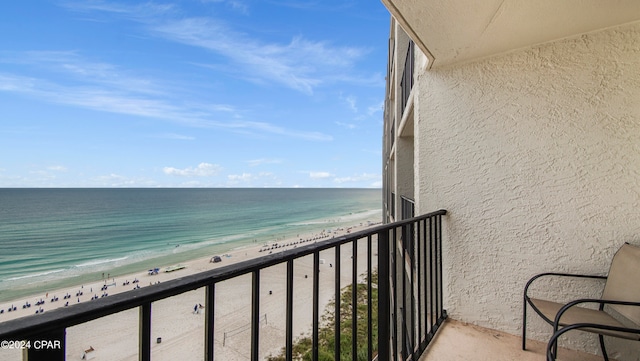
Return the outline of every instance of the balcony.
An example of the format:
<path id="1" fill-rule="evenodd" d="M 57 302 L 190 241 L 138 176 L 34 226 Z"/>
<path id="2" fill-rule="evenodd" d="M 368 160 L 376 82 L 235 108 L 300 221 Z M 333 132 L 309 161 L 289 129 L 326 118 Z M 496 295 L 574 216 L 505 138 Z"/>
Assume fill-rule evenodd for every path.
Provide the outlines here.
<path id="1" fill-rule="evenodd" d="M 101 299 L 20 319 L 0 323 L 0 340 L 25 340 L 33 345 L 36 340 L 58 341 L 62 347 L 51 350 L 30 348 L 23 354 L 23 360 L 71 360 L 79 357 L 67 348 L 71 338 L 81 338 L 81 334 L 69 330 L 78 325 L 89 324 L 124 311 L 137 318 L 130 334 L 121 336 L 138 345 L 133 356 L 125 359 L 152 360 L 167 359 L 152 327 L 153 310 L 160 309 L 163 300 L 200 290 L 205 298 L 204 317 L 201 340 L 168 337 L 162 341 L 175 347 L 176 341 L 190 353 L 180 354 L 187 359 L 229 360 L 229 341 L 233 333 L 220 327 L 222 303 L 249 303 L 247 333 L 231 341 L 239 347 L 231 351 L 245 350 L 243 355 L 235 355 L 237 359 L 263 360 L 269 358 L 274 345 L 269 333 L 275 331 L 282 341 L 283 352 L 279 359 L 296 360 L 296 337 L 293 319 L 303 313 L 311 313 L 308 359 L 317 360 L 324 356 L 362 360 L 480 361 L 545 360 L 546 343 L 528 340 L 528 351 L 521 351 L 521 339 L 517 336 L 448 319 L 443 303 L 442 248 L 442 223 L 445 210 L 428 214 L 274 254 Z M 283 312 L 284 326 L 269 329 L 263 326 L 268 313 L 264 297 L 277 297 L 260 285 L 263 277 L 279 278 L 285 286 Z M 242 276 L 250 282 L 248 300 L 230 300 L 225 297 L 223 283 Z M 328 277 L 333 279 L 332 296 L 337 302 L 332 303 L 333 320 L 321 317 L 321 301 Z M 571 350 L 560 349 L 560 361 L 597 361 L 600 357 Z M 309 287 L 299 286 L 300 278 L 295 276 L 300 267 L 310 272 Z M 301 308 L 295 305 L 295 297 L 312 301 Z M 355 283 L 357 292 L 343 292 Z M 333 342 L 327 342 L 327 330 L 332 332 Z M 312 261 L 310 269 L 304 267 L 305 258 Z M 302 296 L 298 293 L 310 290 L 312 295 Z M 344 273 L 349 273 L 350 282 L 344 282 Z M 359 338 L 352 338 L 353 333 L 364 334 Z M 102 332 L 98 322 L 94 332 Z M 330 262 L 328 269 L 324 261 Z"/>
<path id="2" fill-rule="evenodd" d="M 230 332 L 221 328 L 222 310 L 227 303 L 247 303 L 247 336 L 233 340 L 243 345 L 236 349 L 238 359 L 263 360 L 269 358 L 273 349 L 282 347 L 282 359 L 293 360 L 297 351 L 294 319 L 310 313 L 309 349 L 303 352 L 309 359 L 316 360 L 327 357 L 370 360 L 418 360 L 447 317 L 442 300 L 442 219 L 446 212 L 443 210 L 394 223 L 374 227 L 348 235 L 303 246 L 201 273 L 44 313 L 0 323 L 0 340 L 23 340 L 31 346 L 42 340 L 61 347 L 25 349 L 22 358 L 30 360 L 71 360 L 79 357 L 69 346 L 82 340 L 82 333 L 75 328 L 90 325 L 84 332 L 102 332 L 100 319 L 125 312 L 132 325 L 129 334 L 119 335 L 133 348 L 133 354 L 125 359 L 151 360 L 166 359 L 162 348 L 166 343 L 185 350 L 181 357 L 210 360 L 228 360 L 224 353 Z M 153 324 L 154 311 L 162 309 L 164 300 L 182 295 L 199 291 L 204 300 L 201 339 L 160 337 Z M 276 277 L 284 286 L 282 311 L 278 316 L 283 320 L 282 325 L 266 328 L 265 298 L 273 296 L 261 284 Z M 245 278 L 249 285 L 246 299 L 225 299 L 223 283 L 236 278 Z M 327 278 L 334 280 L 329 292 L 336 302 L 329 302 L 334 317 L 322 317 Z M 268 332 L 277 333 L 283 344 L 269 344 Z M 176 317 L 175 322 L 164 328 L 178 329 L 185 320 Z M 311 300 L 301 308 L 295 306 L 295 299 L 305 298 Z M 344 282 L 344 273 L 350 274 L 350 282 Z M 305 260 L 310 260 L 310 267 L 304 268 Z M 354 292 L 343 292 L 351 286 Z M 298 275 L 308 272 L 302 280 Z M 103 356 L 112 359 L 110 352 Z M 327 338 L 329 330 L 334 333 Z"/>
<path id="3" fill-rule="evenodd" d="M 521 337 L 490 329 L 464 323 L 449 319 L 444 324 L 429 347 L 419 360 L 424 361 L 438 361 L 442 360 L 453 361 L 541 361 L 546 360 L 546 351 L 547 343 L 533 340 L 527 340 L 527 351 L 522 351 L 521 346 Z M 560 349 L 558 361 L 602 361 L 602 357 L 573 350 L 565 349 Z"/>

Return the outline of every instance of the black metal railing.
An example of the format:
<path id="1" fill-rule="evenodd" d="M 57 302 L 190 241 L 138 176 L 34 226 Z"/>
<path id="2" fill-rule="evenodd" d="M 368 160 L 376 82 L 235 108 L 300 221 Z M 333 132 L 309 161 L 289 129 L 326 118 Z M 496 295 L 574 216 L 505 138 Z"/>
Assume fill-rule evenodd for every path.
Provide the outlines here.
<path id="1" fill-rule="evenodd" d="M 261 271 L 273 266 L 286 264 L 286 272 L 282 276 L 286 281 L 285 359 L 293 360 L 293 341 L 294 261 L 306 256 L 313 257 L 312 316 L 311 359 L 319 360 L 319 330 L 321 326 L 319 291 L 320 255 L 322 251 L 334 251 L 335 263 L 335 312 L 334 323 L 340 323 L 341 288 L 347 285 L 341 285 L 341 249 L 351 249 L 352 283 L 351 315 L 356 315 L 356 308 L 363 307 L 362 301 L 358 304 L 356 296 L 358 285 L 358 262 L 366 262 L 366 302 L 367 318 L 351 317 L 351 334 L 355 336 L 359 322 L 367 322 L 366 360 L 417 360 L 447 316 L 443 307 L 442 256 L 442 217 L 447 211 L 442 210 L 406 220 L 372 227 L 363 231 L 291 249 L 204 272 L 99 299 L 49 311 L 45 313 L 0 323 L 0 340 L 46 340 L 60 343 L 61 347 L 50 349 L 29 349 L 26 353 L 27 360 L 66 360 L 65 338 L 67 328 L 123 311 L 138 308 L 138 358 L 145 361 L 151 359 L 151 336 L 152 306 L 154 302 L 201 288 L 205 289 L 204 347 L 202 351 L 206 360 L 217 359 L 213 332 L 216 325 L 216 285 L 223 281 L 251 274 L 251 336 L 246 348 L 250 351 L 250 360 L 260 360 L 260 289 Z M 340 346 L 340 325 L 335 324 L 335 359 L 345 352 Z M 350 351 L 354 360 L 359 347 L 357 337 L 352 337 Z M 359 247 L 366 247 L 366 260 L 357 258 Z M 372 272 L 378 271 L 378 285 L 372 287 Z M 377 324 L 372 322 L 374 305 L 377 305 Z M 372 296 L 374 287 L 378 295 L 377 300 Z"/>
<path id="2" fill-rule="evenodd" d="M 403 114 L 408 102 L 409 97 L 414 83 L 413 74 L 414 76 L 414 42 L 410 41 L 408 45 L 407 53 L 404 68 L 400 86 L 401 88 L 401 114 Z"/>

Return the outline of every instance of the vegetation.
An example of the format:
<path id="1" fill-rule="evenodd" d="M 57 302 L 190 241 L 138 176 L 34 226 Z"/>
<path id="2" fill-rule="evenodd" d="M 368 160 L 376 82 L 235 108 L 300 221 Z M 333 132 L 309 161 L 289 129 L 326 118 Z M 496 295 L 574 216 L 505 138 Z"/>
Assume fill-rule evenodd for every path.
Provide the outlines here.
<path id="1" fill-rule="evenodd" d="M 368 315 L 367 296 L 368 288 L 366 278 L 363 283 L 357 283 L 356 294 L 357 305 L 356 309 L 357 325 L 356 335 L 357 343 L 357 356 L 352 358 L 352 295 L 353 289 L 352 284 L 342 289 L 340 300 L 340 360 L 335 360 L 334 355 L 336 347 L 335 340 L 335 300 L 328 305 L 323 314 L 319 332 L 318 351 L 319 361 L 367 361 L 368 333 Z M 302 336 L 294 342 L 292 350 L 294 360 L 303 361 L 312 361 L 312 338 L 308 336 Z M 377 351 L 377 299 L 378 295 L 377 284 L 378 278 L 377 273 L 372 273 L 372 318 L 370 323 L 372 327 L 373 356 Z M 278 356 L 268 356 L 267 361 L 285 361 L 285 349 L 283 348 Z"/>

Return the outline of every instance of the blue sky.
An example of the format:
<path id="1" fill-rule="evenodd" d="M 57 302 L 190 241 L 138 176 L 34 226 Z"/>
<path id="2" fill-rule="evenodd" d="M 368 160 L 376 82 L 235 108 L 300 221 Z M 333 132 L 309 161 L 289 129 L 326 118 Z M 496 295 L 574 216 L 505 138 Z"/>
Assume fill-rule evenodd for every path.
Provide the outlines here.
<path id="1" fill-rule="evenodd" d="M 379 0 L 263 0 L 156 0 L 152 1 L 28 0 L 3 2 L 0 19 L 0 187 L 381 187 L 381 137 L 389 23 L 389 14 Z"/>

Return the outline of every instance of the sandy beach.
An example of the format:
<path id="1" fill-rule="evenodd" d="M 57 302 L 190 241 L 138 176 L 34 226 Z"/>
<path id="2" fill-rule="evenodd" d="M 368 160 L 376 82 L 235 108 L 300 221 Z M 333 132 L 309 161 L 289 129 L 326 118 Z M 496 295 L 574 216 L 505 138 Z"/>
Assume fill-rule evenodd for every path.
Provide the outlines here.
<path id="1" fill-rule="evenodd" d="M 212 262 L 212 255 L 181 263 L 179 269 L 172 272 L 164 272 L 171 265 L 160 267 L 158 274 L 149 274 L 148 270 L 91 283 L 30 296 L 0 304 L 4 313 L 0 315 L 0 322 L 21 317 L 29 316 L 59 307 L 72 306 L 80 302 L 91 302 L 92 299 L 129 291 L 136 287 L 148 287 L 174 278 L 209 270 L 264 255 L 274 253 L 364 229 L 372 225 L 374 221 L 365 221 L 356 225 L 339 228 L 330 233 L 309 234 L 257 246 L 234 250 L 220 255 L 220 262 Z M 154 360 L 198 360 L 203 358 L 204 340 L 204 311 L 196 305 L 205 305 L 205 290 L 201 289 L 156 302 L 152 306 L 152 356 Z M 138 338 L 138 309 L 133 309 L 67 329 L 67 360 L 81 360 L 84 351 L 93 347 L 91 354 L 95 360 L 137 360 Z M 215 344 L 217 360 L 249 360 L 249 351 L 251 300 L 251 279 L 249 275 L 216 284 Z M 261 359 L 278 353 L 285 343 L 285 329 L 286 265 L 282 264 L 261 271 L 260 308 L 261 325 L 259 354 Z M 312 320 L 312 270 L 313 260 L 310 256 L 294 261 L 294 335 L 310 334 Z M 320 277 L 320 299 L 321 311 L 333 299 L 335 273 L 333 267 L 335 260 L 334 249 L 321 252 Z M 350 245 L 341 248 L 341 287 L 351 284 L 351 263 L 352 249 Z M 366 239 L 358 243 L 358 277 L 366 273 Z M 0 350 L 0 361 L 20 359 L 20 353 L 15 350 Z M 372 254 L 376 254 L 376 241 Z M 13 306 L 16 310 L 7 312 Z M 32 306 L 23 308 L 28 303 Z M 43 304 L 37 305 L 42 300 Z"/>

